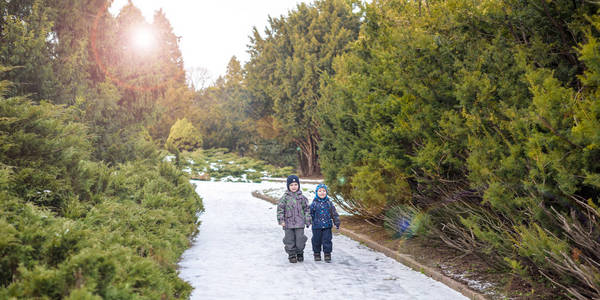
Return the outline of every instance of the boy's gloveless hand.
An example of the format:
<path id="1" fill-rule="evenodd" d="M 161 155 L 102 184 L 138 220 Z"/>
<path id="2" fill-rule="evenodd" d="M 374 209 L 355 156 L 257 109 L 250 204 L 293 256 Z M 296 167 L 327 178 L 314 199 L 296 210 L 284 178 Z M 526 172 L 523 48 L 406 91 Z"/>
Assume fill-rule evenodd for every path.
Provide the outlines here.
<path id="1" fill-rule="evenodd" d="M 285 222 L 282 222 L 280 225 L 283 227 L 285 227 Z"/>

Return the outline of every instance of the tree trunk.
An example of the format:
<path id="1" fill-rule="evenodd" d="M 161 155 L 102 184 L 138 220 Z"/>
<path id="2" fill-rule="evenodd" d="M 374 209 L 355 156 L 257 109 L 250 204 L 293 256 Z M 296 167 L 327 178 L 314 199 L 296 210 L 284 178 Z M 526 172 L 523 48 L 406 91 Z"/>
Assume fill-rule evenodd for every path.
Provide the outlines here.
<path id="1" fill-rule="evenodd" d="M 295 142 L 300 149 L 299 154 L 300 176 L 313 176 L 320 175 L 320 166 L 318 162 L 317 145 L 319 140 L 319 136 L 315 129 L 311 131 L 307 136 L 301 139 L 295 139 Z"/>

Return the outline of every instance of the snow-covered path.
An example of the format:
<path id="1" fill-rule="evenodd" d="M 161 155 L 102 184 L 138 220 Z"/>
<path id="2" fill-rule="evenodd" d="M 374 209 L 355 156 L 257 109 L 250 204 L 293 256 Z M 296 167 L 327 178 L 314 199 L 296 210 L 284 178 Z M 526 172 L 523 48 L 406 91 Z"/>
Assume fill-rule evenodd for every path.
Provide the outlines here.
<path id="1" fill-rule="evenodd" d="M 191 283 L 194 288 L 191 299 L 403 299 L 468 299 L 459 293 L 440 283 L 352 240 L 342 235 L 334 235 L 333 244 L 332 263 L 313 262 L 309 229 L 304 232 L 309 238 L 305 251 L 305 259 L 303 263 L 289 264 L 283 248 L 283 230 L 276 223 L 275 205 L 251 196 L 251 191 L 278 186 L 286 183 L 260 183 L 193 182 L 197 185 L 197 192 L 202 196 L 205 210 L 201 217 L 200 231 L 192 247 L 185 252 L 180 263 L 180 277 Z"/>

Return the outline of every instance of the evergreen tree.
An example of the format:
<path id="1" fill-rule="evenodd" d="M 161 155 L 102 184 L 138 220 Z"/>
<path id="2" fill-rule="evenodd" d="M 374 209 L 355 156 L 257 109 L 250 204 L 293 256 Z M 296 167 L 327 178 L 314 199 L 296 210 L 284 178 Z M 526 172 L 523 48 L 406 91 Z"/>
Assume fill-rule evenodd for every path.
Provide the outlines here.
<path id="1" fill-rule="evenodd" d="M 89 0 L 84 1 L 76 0 L 45 0 L 46 5 L 51 8 L 52 30 L 52 39 L 50 43 L 53 50 L 53 54 L 56 59 L 53 64 L 55 74 L 58 81 L 56 97 L 51 100 L 56 103 L 72 105 L 83 99 L 95 97 L 93 86 L 99 81 L 98 72 L 91 47 L 90 37 L 94 28 L 94 22 L 90 22 L 90 16 L 96 16 L 105 9 L 105 1 Z M 98 22 L 102 23 L 106 22 L 109 16 L 103 14 Z M 100 25 L 100 29 L 107 28 Z"/>
<path id="2" fill-rule="evenodd" d="M 161 71 L 167 74 L 167 80 L 171 80 L 175 83 L 182 85 L 185 85 L 185 80 L 184 61 L 179 46 L 179 38 L 174 33 L 171 25 L 162 9 L 155 12 L 152 26 L 156 33 L 157 34 L 159 58 L 164 66 Z"/>
<path id="3" fill-rule="evenodd" d="M 47 42 L 55 35 L 52 31 L 52 21 L 50 17 L 50 8 L 46 7 L 42 0 L 34 1 L 4 1 L 0 6 L 0 64 L 6 66 L 14 66 L 10 70 L 2 73 L 2 79 L 7 79 L 14 83 L 9 95 L 19 95 L 28 94 L 36 101 L 43 99 L 54 99 L 58 91 L 57 87 L 58 81 L 53 71 L 54 59 L 54 53 L 51 42 Z"/>
<path id="4" fill-rule="evenodd" d="M 168 58 L 156 65 L 137 65 L 126 59 L 131 47 L 123 37 L 131 20 L 142 21 L 141 15 L 130 3 L 119 18 L 114 18 L 107 12 L 111 1 L 97 0 L 66 0 L 0 1 L 0 64 L 10 65 L 0 68 L 0 78 L 15 82 L 0 81 L 0 254 L 0 299 L 41 298 L 48 299 L 77 298 L 184 298 L 189 296 L 191 287 L 176 276 L 175 263 L 189 243 L 189 238 L 197 229 L 197 215 L 202 208 L 201 201 L 190 184 L 187 175 L 163 160 L 144 129 L 155 125 L 157 111 L 154 105 L 144 107 L 144 103 L 164 102 L 159 107 L 177 111 L 186 109 L 159 99 L 172 94 L 188 95 L 169 98 L 192 98 L 186 87 L 172 77 L 165 86 L 152 85 L 167 77 L 161 70 L 181 66 Z M 153 87 L 145 90 L 135 89 L 140 86 Z M 104 248 L 98 249 L 100 239 Z"/>
<path id="5" fill-rule="evenodd" d="M 285 136 L 299 147 L 299 160 L 302 173 L 307 176 L 320 173 L 317 157 L 318 143 L 320 139 L 318 131 L 317 107 L 321 99 L 321 85 L 323 76 L 333 75 L 332 62 L 334 57 L 346 51 L 346 45 L 357 38 L 359 23 L 359 16 L 353 13 L 351 4 L 344 1 L 329 0 L 325 1 L 317 1 L 312 5 L 300 4 L 285 17 L 269 19 L 269 27 L 263 39 L 255 29 L 250 51 L 251 59 L 246 68 L 248 85 L 258 103 L 267 103 L 259 106 L 271 107 L 274 117 L 286 132 Z M 263 111 L 259 115 L 267 115 Z"/>
<path id="6" fill-rule="evenodd" d="M 197 111 L 194 122 L 202 133 L 206 148 L 226 148 L 242 155 L 249 154 L 249 149 L 252 138 L 254 136 L 252 123 L 247 117 L 246 113 L 248 98 L 248 93 L 244 81 L 244 74 L 240 63 L 234 55 L 228 63 L 225 76 L 219 77 L 215 84 L 197 93 L 195 104 Z"/>
<path id="7" fill-rule="evenodd" d="M 159 89 L 160 93 L 158 92 L 155 123 L 149 126 L 150 136 L 160 145 L 164 144 L 168 136 L 171 127 L 177 119 L 189 118 L 191 121 L 196 113 L 193 106 L 193 92 L 185 82 L 185 74 L 182 55 L 179 49 L 179 38 L 174 34 L 169 21 L 162 10 L 155 12 L 152 28 L 156 34 L 157 42 L 157 54 L 156 59 L 160 61 L 160 66 L 158 70 L 154 70 L 153 73 L 158 74 L 162 74 L 164 82 L 164 88 Z"/>

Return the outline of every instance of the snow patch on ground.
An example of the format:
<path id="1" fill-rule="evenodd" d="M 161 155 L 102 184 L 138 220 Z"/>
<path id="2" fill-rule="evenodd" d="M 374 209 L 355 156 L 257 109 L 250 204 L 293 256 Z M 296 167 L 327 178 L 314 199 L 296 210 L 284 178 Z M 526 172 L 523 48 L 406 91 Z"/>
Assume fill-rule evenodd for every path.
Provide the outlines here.
<path id="1" fill-rule="evenodd" d="M 483 282 L 476 280 L 468 278 L 468 275 L 459 273 L 452 272 L 451 268 L 445 265 L 441 264 L 440 263 L 440 267 L 445 275 L 458 280 L 465 283 L 472 289 L 479 291 L 485 291 L 494 286 L 492 285 L 494 284 L 487 282 Z"/>
<path id="2" fill-rule="evenodd" d="M 251 181 L 247 179 L 247 175 L 246 174 L 242 174 L 241 177 L 235 177 L 230 175 L 219 179 L 218 181 L 223 182 L 234 182 L 247 183 L 251 182 Z M 211 178 L 211 181 L 217 181 L 213 178 Z"/>
<path id="3" fill-rule="evenodd" d="M 387 299 L 468 299 L 457 292 L 442 284 L 342 235 L 333 235 L 333 263 L 315 262 L 311 256 L 311 230 L 304 230 L 309 239 L 305 251 L 305 263 L 289 264 L 282 245 L 283 231 L 276 223 L 276 209 L 274 205 L 251 196 L 251 191 L 282 187 L 282 182 L 237 183 L 194 181 L 197 191 L 203 199 L 205 211 L 201 216 L 200 230 L 193 243 L 192 247 L 185 252 L 179 265 L 179 276 L 195 287 L 190 299 Z"/>

